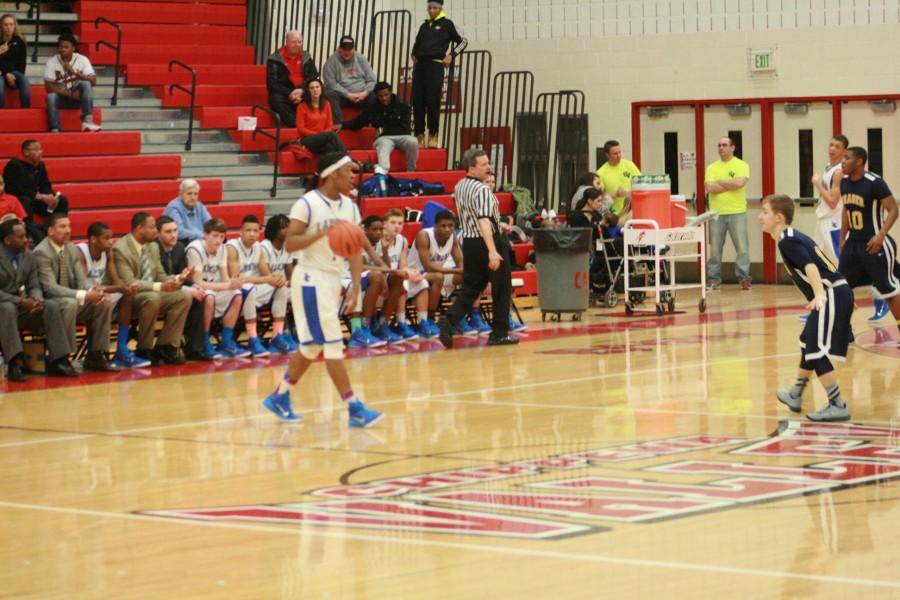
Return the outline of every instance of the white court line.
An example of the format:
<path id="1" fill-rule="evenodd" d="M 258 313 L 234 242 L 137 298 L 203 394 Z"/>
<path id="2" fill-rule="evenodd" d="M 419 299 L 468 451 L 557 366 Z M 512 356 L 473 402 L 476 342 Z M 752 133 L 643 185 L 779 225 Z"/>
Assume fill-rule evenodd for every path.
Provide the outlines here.
<path id="1" fill-rule="evenodd" d="M 743 363 L 797 356 L 796 352 L 750 357 L 741 357 L 725 360 L 651 368 L 633 371 L 627 374 L 619 372 L 579 377 L 473 389 L 420 397 L 411 397 L 368 403 L 372 406 L 419 400 L 437 400 L 475 394 L 480 395 L 486 392 L 499 392 L 568 384 L 631 376 L 635 376 L 687 369 L 709 368 L 738 362 Z M 268 418 L 267 414 L 252 416 L 200 421 L 107 432 L 102 434 L 108 436 L 150 432 L 251 419 Z M 52 438 L 4 443 L 0 445 L 0 449 L 59 442 L 96 437 L 95 433 L 79 435 L 68 435 Z M 720 413 L 710 413 L 689 411 L 684 413 L 674 411 L 670 414 L 679 414 L 720 416 Z M 769 416 L 747 414 L 746 418 L 773 418 Z M 300 412 L 314 413 L 325 409 L 308 409 Z M 658 409 L 634 409 L 638 412 L 643 411 L 651 412 Z M 736 416 L 726 412 L 723 416 Z M 581 408 L 591 408 L 589 405 Z"/>
<path id="2" fill-rule="evenodd" d="M 0 507 L 11 509 L 140 521 L 265 533 L 275 533 L 296 536 L 305 535 L 346 540 L 380 543 L 400 543 L 414 546 L 462 550 L 468 552 L 478 551 L 486 553 L 521 556 L 536 558 L 619 565 L 637 567 L 781 579 L 789 579 L 857 586 L 900 589 L 900 581 L 808 574 L 760 569 L 658 560 L 628 558 L 605 555 L 588 555 L 580 553 L 533 549 L 410 538 L 401 538 L 396 535 L 386 536 L 329 531 L 300 525 L 294 528 L 171 518 L 147 515 L 92 510 L 0 501 Z"/>

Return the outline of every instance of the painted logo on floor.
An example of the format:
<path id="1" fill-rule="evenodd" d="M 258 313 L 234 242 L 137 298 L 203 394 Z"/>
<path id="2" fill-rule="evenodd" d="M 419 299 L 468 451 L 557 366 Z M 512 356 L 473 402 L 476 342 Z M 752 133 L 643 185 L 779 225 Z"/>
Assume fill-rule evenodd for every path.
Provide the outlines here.
<path id="1" fill-rule="evenodd" d="M 312 525 L 545 540 L 557 539 L 609 530 L 617 523 L 650 523 L 755 504 L 885 481 L 900 477 L 900 429 L 848 424 L 823 424 L 783 421 L 776 435 L 767 438 L 703 435 L 669 438 L 564 454 L 407 476 L 314 490 L 309 493 L 323 500 L 295 503 L 145 511 L 140 514 L 192 519 Z M 678 460 L 637 467 L 622 477 L 589 472 L 613 464 L 619 473 L 623 464 L 696 452 L 714 456 L 700 460 Z M 783 466 L 786 456 L 809 460 L 802 466 Z M 776 465 L 764 464 L 766 459 L 775 459 Z"/>

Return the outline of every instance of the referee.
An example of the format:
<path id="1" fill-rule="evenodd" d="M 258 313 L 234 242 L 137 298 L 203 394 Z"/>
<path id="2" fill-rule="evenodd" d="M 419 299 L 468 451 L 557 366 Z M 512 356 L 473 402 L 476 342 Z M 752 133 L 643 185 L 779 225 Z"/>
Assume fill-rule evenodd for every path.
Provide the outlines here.
<path id="1" fill-rule="evenodd" d="M 463 276 L 462 289 L 446 314 L 439 319 L 440 341 L 448 349 L 452 347 L 452 328 L 468 314 L 477 298 L 482 294 L 487 284 L 491 284 L 493 309 L 492 332 L 487 345 L 509 345 L 518 344 L 518 338 L 510 336 L 508 330 L 511 293 L 510 247 L 508 241 L 500 233 L 499 202 L 484 182 L 492 170 L 486 151 L 474 148 L 467 151 L 462 161 L 467 170 L 467 176 L 456 185 L 454 194 L 462 231 Z"/>

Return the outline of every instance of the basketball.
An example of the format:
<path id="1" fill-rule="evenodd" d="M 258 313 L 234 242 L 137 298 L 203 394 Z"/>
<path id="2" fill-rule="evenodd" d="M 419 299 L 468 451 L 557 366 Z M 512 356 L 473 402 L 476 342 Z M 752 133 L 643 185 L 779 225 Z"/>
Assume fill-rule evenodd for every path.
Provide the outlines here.
<path id="1" fill-rule="evenodd" d="M 355 256 L 360 253 L 364 245 L 365 238 L 361 228 L 348 221 L 342 220 L 334 223 L 327 231 L 328 238 L 330 247 L 335 254 L 344 258 L 349 258 Z"/>

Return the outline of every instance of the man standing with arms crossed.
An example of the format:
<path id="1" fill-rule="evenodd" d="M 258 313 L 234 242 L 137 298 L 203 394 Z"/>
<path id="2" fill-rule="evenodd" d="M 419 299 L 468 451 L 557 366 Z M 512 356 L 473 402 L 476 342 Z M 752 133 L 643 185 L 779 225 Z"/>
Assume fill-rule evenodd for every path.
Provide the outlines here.
<path id="1" fill-rule="evenodd" d="M 462 290 L 445 316 L 439 319 L 440 340 L 446 349 L 452 348 L 452 328 L 465 318 L 489 282 L 492 292 L 492 331 L 487 345 L 515 345 L 520 341 L 508 333 L 508 321 L 511 293 L 510 246 L 506 238 L 501 235 L 501 224 L 498 201 L 488 186 L 484 183 L 491 171 L 490 161 L 484 150 L 473 148 L 466 152 L 462 161 L 467 170 L 467 176 L 456 185 L 454 193 L 462 230 L 463 272 Z"/>
<path id="2" fill-rule="evenodd" d="M 711 237 L 707 267 L 707 279 L 709 289 L 718 289 L 721 284 L 721 263 L 726 233 L 730 235 L 737 254 L 735 266 L 736 276 L 740 283 L 742 290 L 749 290 L 751 286 L 749 244 L 749 236 L 747 224 L 747 209 L 746 188 L 750 173 L 747 163 L 734 156 L 735 144 L 729 137 L 721 137 L 718 143 L 719 159 L 707 166 L 705 180 L 706 192 L 709 196 L 709 208 L 719 213 L 718 218 L 710 222 L 709 228 Z"/>

